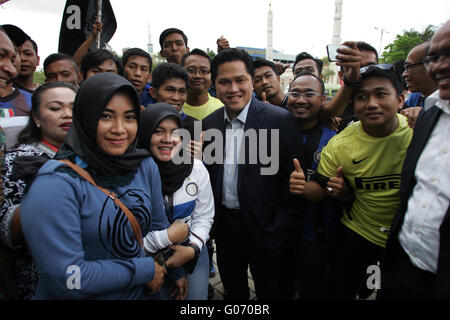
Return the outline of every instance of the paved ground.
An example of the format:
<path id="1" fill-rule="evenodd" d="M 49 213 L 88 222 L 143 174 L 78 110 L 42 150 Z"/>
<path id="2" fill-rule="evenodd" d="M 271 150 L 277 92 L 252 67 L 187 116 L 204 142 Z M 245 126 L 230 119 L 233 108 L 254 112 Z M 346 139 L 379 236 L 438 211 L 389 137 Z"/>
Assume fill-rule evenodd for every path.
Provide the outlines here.
<path id="1" fill-rule="evenodd" d="M 219 271 L 216 260 L 215 243 L 214 245 L 214 249 L 213 260 L 215 268 L 215 276 L 211 278 L 210 278 L 209 282 L 212 286 L 214 290 L 214 297 L 210 300 L 224 300 L 224 289 L 220 278 Z M 248 276 L 250 291 L 250 300 L 256 300 L 256 296 L 255 293 L 253 280 L 250 271 L 248 271 Z M 365 300 L 375 300 L 376 296 L 376 292 L 370 296 Z"/>
<path id="2" fill-rule="evenodd" d="M 215 276 L 212 278 L 210 278 L 209 282 L 212 286 L 214 289 L 214 296 L 211 300 L 224 300 L 223 296 L 224 294 L 224 289 L 222 284 L 221 281 L 216 260 L 215 243 L 214 245 L 214 249 L 213 260 L 215 268 Z M 248 271 L 249 280 L 250 294 L 250 300 L 256 300 L 256 297 L 254 289 L 254 285 L 252 277 L 250 272 Z"/>

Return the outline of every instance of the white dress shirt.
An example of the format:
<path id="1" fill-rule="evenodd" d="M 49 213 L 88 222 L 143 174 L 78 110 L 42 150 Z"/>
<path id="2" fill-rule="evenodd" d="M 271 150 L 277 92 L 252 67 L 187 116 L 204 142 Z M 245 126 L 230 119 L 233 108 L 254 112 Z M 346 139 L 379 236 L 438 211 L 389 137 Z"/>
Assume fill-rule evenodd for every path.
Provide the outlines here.
<path id="1" fill-rule="evenodd" d="M 252 100 L 250 100 L 237 117 L 231 121 L 225 109 L 224 111 L 225 131 L 225 146 L 224 161 L 223 184 L 223 193 L 222 204 L 229 209 L 240 209 L 238 197 L 237 183 L 238 181 L 238 164 L 242 164 L 241 151 L 245 125 L 250 104 Z"/>
<path id="2" fill-rule="evenodd" d="M 438 120 L 418 161 L 415 173 L 417 183 L 409 199 L 404 221 L 402 228 L 399 234 L 399 241 L 405 251 L 409 256 L 413 265 L 436 274 L 439 251 L 440 233 L 439 229 L 449 206 L 450 190 L 450 101 L 439 99 L 439 92 L 436 92 L 429 97 L 436 99 L 436 106 L 443 111 Z"/>

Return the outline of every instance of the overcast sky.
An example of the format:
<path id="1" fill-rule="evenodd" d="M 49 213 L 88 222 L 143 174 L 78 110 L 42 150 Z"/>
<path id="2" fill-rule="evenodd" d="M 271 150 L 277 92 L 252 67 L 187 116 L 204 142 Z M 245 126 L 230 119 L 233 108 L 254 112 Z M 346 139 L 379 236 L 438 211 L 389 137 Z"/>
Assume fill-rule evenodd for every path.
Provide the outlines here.
<path id="1" fill-rule="evenodd" d="M 323 58 L 326 54 L 325 45 L 331 42 L 335 7 L 335 0 L 317 0 L 313 1 L 299 0 L 192 0 L 110 0 L 117 22 L 117 30 L 109 43 L 116 52 L 121 53 L 124 47 L 134 47 L 147 48 L 148 24 L 150 25 L 151 37 L 155 52 L 160 50 L 158 39 L 161 32 L 166 28 L 175 27 L 182 29 L 188 36 L 190 48 L 212 49 L 216 51 L 216 39 L 223 34 L 229 41 L 231 46 L 242 46 L 265 48 L 267 40 L 267 14 L 270 2 L 272 3 L 273 21 L 273 46 L 275 50 L 294 55 L 302 51 L 306 51 Z M 346 40 L 363 40 L 370 43 L 378 50 L 380 46 L 381 36 L 381 28 L 385 30 L 382 43 L 384 46 L 392 42 L 397 34 L 410 29 L 421 31 L 429 24 L 440 25 L 450 18 L 450 0 L 379 0 L 375 1 L 359 0 L 344 0 L 342 12 L 342 20 L 341 39 Z M 62 14 L 65 4 L 65 0 L 11 0 L 0 7 L 0 24 L 14 24 L 20 27 L 38 43 L 42 63 L 48 55 L 57 51 Z"/>

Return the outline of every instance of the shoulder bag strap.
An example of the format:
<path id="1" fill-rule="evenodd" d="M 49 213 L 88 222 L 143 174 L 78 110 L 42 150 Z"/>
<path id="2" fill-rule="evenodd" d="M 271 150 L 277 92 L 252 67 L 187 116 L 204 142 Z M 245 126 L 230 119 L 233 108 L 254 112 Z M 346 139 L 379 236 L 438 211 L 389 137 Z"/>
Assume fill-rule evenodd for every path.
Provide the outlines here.
<path id="1" fill-rule="evenodd" d="M 81 176 L 93 185 L 110 197 L 114 202 L 114 203 L 120 207 L 127 217 L 130 223 L 135 237 L 141 246 L 142 248 L 143 246 L 142 233 L 139 224 L 134 215 L 130 211 L 117 197 L 114 193 L 108 190 L 97 185 L 94 180 L 91 176 L 87 171 L 76 164 L 72 163 L 69 159 L 59 160 L 59 161 L 64 163 L 70 167 Z"/>

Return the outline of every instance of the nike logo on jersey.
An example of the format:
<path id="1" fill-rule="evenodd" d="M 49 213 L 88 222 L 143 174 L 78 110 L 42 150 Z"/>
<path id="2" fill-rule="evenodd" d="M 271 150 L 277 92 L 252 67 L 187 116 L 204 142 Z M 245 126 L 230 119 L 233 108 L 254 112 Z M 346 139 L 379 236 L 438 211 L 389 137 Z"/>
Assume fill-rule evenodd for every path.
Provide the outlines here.
<path id="1" fill-rule="evenodd" d="M 353 160 L 353 164 L 355 164 L 355 165 L 360 163 L 369 158 L 370 157 L 367 157 L 362 159 L 358 161 L 357 162 L 354 158 Z"/>

